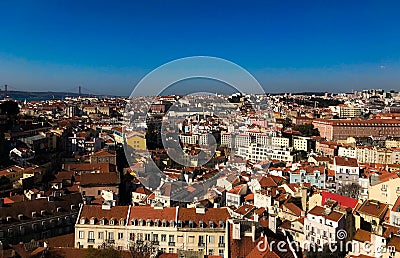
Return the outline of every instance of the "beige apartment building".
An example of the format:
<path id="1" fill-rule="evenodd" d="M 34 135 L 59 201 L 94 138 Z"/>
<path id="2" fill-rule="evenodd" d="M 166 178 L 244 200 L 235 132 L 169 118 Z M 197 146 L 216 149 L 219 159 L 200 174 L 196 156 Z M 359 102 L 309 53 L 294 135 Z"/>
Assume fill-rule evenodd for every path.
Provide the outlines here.
<path id="1" fill-rule="evenodd" d="M 370 179 L 370 184 L 368 190 L 368 199 L 377 201 L 381 203 L 388 204 L 391 209 L 400 195 L 400 178 L 395 174 L 389 174 L 387 175 L 372 175 Z"/>
<path id="2" fill-rule="evenodd" d="M 169 207 L 134 206 L 114 206 L 114 207 L 94 205 L 84 205 L 81 209 L 75 228 L 75 246 L 78 248 L 99 248 L 112 246 L 120 250 L 138 249 L 144 246 L 152 248 L 154 252 L 159 251 L 166 253 L 176 253 L 181 250 L 196 252 L 203 255 L 219 255 L 224 257 L 228 257 L 228 245 L 226 244 L 228 239 L 226 224 L 230 214 L 227 208 L 191 208 Z"/>

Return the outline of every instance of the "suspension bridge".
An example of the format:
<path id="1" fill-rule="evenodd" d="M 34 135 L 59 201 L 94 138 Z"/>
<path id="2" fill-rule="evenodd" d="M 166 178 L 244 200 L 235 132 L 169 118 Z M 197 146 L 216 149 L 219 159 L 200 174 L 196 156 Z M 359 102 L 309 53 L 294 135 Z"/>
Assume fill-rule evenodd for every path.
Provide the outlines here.
<path id="1" fill-rule="evenodd" d="M 50 91 L 44 92 L 36 91 L 32 91 L 19 88 L 9 85 L 5 85 L 0 88 L 0 96 L 3 98 L 11 97 L 12 98 L 31 98 L 35 99 L 46 98 L 55 98 L 60 99 L 58 98 L 73 97 L 112 97 L 112 95 L 103 93 L 80 86 L 76 86 L 68 89 L 64 89 L 59 91 Z"/>

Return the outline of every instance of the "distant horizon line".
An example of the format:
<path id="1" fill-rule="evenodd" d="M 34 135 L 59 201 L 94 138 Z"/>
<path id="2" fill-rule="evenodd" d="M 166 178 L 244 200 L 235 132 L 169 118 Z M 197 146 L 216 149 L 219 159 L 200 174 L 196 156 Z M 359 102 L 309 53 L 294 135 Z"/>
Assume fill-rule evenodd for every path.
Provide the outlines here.
<path id="1" fill-rule="evenodd" d="M 336 94 L 354 94 L 354 92 L 361 92 L 365 90 L 382 90 L 386 92 L 396 92 L 394 89 L 388 90 L 378 88 L 374 89 L 370 89 L 356 90 L 352 92 L 340 92 L 318 91 L 305 91 L 289 92 L 291 91 L 285 92 L 274 92 L 276 93 L 269 92 L 265 92 L 266 94 L 275 95 L 282 95 L 286 94 L 299 95 L 313 95 Z M 79 96 L 79 93 L 74 92 L 58 91 L 32 91 L 12 90 L 8 90 L 7 95 L 11 93 L 14 94 L 30 94 L 28 93 L 35 94 L 47 94 L 68 95 Z M 91 96 L 102 97 L 100 96 L 113 97 L 128 97 L 131 95 L 124 95 L 102 94 L 97 94 L 81 93 L 80 95 L 86 97 Z M 184 96 L 186 95 L 177 93 L 173 94 L 159 95 L 162 96 L 172 95 L 179 96 Z M 2 95 L 5 91 L 2 89 L 0 89 L 0 95 Z M 228 96 L 233 94 L 219 94 Z M 243 94 L 248 94 L 247 92 Z"/>

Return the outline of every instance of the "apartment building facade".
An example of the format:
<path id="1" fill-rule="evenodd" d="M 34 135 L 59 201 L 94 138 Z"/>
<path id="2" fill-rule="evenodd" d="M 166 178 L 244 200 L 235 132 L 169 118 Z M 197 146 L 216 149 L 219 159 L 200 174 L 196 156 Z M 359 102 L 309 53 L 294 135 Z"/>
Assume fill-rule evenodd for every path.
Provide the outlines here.
<path id="1" fill-rule="evenodd" d="M 75 247 L 80 248 L 100 248 L 111 246 L 119 250 L 137 250 L 144 247 L 151 248 L 153 252 L 172 253 L 176 253 L 182 250 L 196 252 L 203 255 L 219 255 L 223 257 L 228 257 L 227 231 L 226 226 L 227 221 L 230 216 L 227 208 L 188 208 L 172 207 L 124 206 L 104 207 L 97 205 L 83 205 L 78 218 L 75 228 Z"/>

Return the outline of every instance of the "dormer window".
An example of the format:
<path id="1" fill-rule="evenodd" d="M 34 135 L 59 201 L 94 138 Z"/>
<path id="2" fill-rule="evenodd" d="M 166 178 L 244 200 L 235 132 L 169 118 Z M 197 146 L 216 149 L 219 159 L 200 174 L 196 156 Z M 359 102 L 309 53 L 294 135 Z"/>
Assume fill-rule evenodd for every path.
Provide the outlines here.
<path id="1" fill-rule="evenodd" d="M 106 219 L 103 217 L 100 221 L 100 225 L 105 225 Z"/>
<path id="2" fill-rule="evenodd" d="M 157 226 L 157 228 L 160 224 L 160 220 L 158 219 L 156 219 L 154 225 L 155 226 Z"/>
<path id="3" fill-rule="evenodd" d="M 170 220 L 170 226 L 173 227 L 175 226 L 175 221 L 174 220 Z"/>
<path id="4" fill-rule="evenodd" d="M 201 220 L 199 221 L 199 225 L 202 229 L 203 228 L 205 227 L 205 223 Z"/>
<path id="5" fill-rule="evenodd" d="M 178 226 L 177 224 L 178 228 L 182 228 L 183 224 L 183 221 L 182 220 L 178 220 Z"/>
<path id="6" fill-rule="evenodd" d="M 190 228 L 194 228 L 194 221 L 193 220 L 189 220 L 189 226 Z"/>
<path id="7" fill-rule="evenodd" d="M 41 216 L 45 216 L 46 212 L 45 210 L 41 210 Z"/>
<path id="8" fill-rule="evenodd" d="M 162 227 L 167 227 L 167 221 L 168 220 L 164 219 L 162 221 Z"/>
<path id="9" fill-rule="evenodd" d="M 146 221 L 146 225 L 149 226 L 151 226 L 151 221 L 152 223 L 151 219 L 147 219 Z"/>
<path id="10" fill-rule="evenodd" d="M 86 220 L 85 218 L 81 218 L 80 220 L 80 224 L 85 224 Z"/>
<path id="11" fill-rule="evenodd" d="M 18 217 L 19 220 L 22 221 L 24 217 L 24 215 L 23 214 L 19 214 Z"/>
<path id="12" fill-rule="evenodd" d="M 140 226 L 144 226 L 144 220 L 143 219 L 139 219 L 138 224 Z"/>
<path id="13" fill-rule="evenodd" d="M 224 221 L 219 221 L 219 226 L 220 228 L 224 228 L 225 225 Z"/>
<path id="14" fill-rule="evenodd" d="M 209 221 L 210 228 L 214 228 L 215 226 L 213 221 Z"/>
<path id="15" fill-rule="evenodd" d="M 114 225 L 115 224 L 115 220 L 113 219 L 111 219 L 109 223 L 110 225 Z"/>
<path id="16" fill-rule="evenodd" d="M 90 224 L 93 225 L 95 224 L 95 219 L 93 216 L 90 220 Z"/>
<path id="17" fill-rule="evenodd" d="M 57 212 L 61 212 L 62 211 L 62 207 L 57 207 Z"/>
<path id="18" fill-rule="evenodd" d="M 133 218 L 131 221 L 131 225 L 135 226 L 136 224 L 136 219 Z"/>
<path id="19" fill-rule="evenodd" d="M 34 210 L 32 213 L 32 218 L 34 218 L 38 215 L 37 214 Z"/>
<path id="20" fill-rule="evenodd" d="M 125 224 L 125 220 L 124 219 L 120 219 L 119 224 L 121 226 L 123 226 Z"/>

